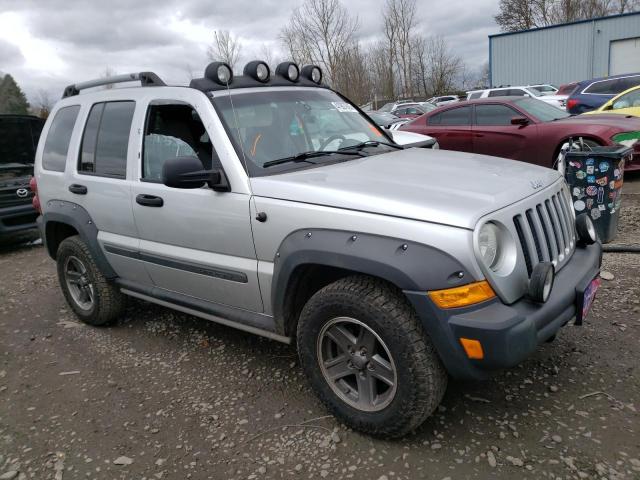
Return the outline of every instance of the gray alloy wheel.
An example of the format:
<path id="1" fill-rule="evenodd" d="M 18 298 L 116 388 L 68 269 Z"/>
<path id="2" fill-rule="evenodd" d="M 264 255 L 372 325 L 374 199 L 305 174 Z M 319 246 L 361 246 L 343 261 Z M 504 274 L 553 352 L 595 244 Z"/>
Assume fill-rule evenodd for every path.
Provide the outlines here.
<path id="1" fill-rule="evenodd" d="M 323 375 L 333 392 L 346 403 L 355 409 L 365 412 L 379 411 L 387 407 L 393 400 L 396 394 L 398 377 L 395 363 L 385 343 L 372 329 L 362 322 L 350 317 L 337 317 L 326 323 L 317 338 L 317 359 Z"/>
<path id="2" fill-rule="evenodd" d="M 64 266 L 64 276 L 67 288 L 73 300 L 79 308 L 86 311 L 90 311 L 94 305 L 94 300 L 95 296 L 94 287 L 89 278 L 86 267 L 82 261 L 76 256 L 70 256 L 66 258 Z"/>

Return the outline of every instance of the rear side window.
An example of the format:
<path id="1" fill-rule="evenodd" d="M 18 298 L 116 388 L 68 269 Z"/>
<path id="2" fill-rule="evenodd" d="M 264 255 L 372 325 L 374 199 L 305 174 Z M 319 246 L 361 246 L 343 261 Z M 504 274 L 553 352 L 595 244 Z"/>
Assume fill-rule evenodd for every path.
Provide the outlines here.
<path id="1" fill-rule="evenodd" d="M 476 99 L 481 97 L 482 92 L 475 92 L 468 95 L 468 100 Z"/>
<path id="2" fill-rule="evenodd" d="M 125 178 L 129 138 L 132 120 L 135 108 L 135 101 L 116 101 L 114 102 L 98 103 L 93 105 L 88 118 L 83 136 L 78 171 L 82 173 L 118 178 Z"/>
<path id="3" fill-rule="evenodd" d="M 43 169 L 52 171 L 63 172 L 65 167 L 70 140 L 80 108 L 78 105 L 61 108 L 56 113 L 48 133 L 43 150 L 42 161 Z"/>
<path id="4" fill-rule="evenodd" d="M 616 93 L 621 93 L 617 91 L 616 84 L 620 83 L 618 79 L 612 79 L 603 81 L 595 82 L 585 89 L 583 93 L 596 94 L 606 94 L 608 95 Z"/>
<path id="5" fill-rule="evenodd" d="M 511 119 L 516 116 L 522 116 L 509 107 L 502 105 L 476 105 L 476 125 L 511 125 Z"/>
<path id="6" fill-rule="evenodd" d="M 440 125 L 470 125 L 471 121 L 471 107 L 467 107 L 455 108 L 447 110 L 434 116 L 429 119 L 429 124 Z"/>
<path id="7" fill-rule="evenodd" d="M 501 90 L 493 90 L 489 92 L 488 96 L 491 97 L 508 96 L 509 94 L 509 90 L 507 89 L 503 89 Z"/>

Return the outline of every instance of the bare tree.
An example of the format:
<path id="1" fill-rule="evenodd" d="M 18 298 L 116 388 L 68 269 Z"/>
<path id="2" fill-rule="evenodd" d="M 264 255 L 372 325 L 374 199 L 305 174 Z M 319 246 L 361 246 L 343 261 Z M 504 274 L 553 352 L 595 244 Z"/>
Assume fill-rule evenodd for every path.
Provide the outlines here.
<path id="1" fill-rule="evenodd" d="M 209 47 L 207 53 L 208 57 L 212 60 L 225 62 L 233 69 L 235 69 L 242 47 L 239 38 L 235 37 L 227 30 L 216 31 L 214 33 L 214 42 Z"/>
<path id="2" fill-rule="evenodd" d="M 394 51 L 392 56 L 394 61 L 400 84 L 400 90 L 405 97 L 411 96 L 413 92 L 412 81 L 412 69 L 413 57 L 412 53 L 413 43 L 413 32 L 416 26 L 416 0 L 387 0 L 383 14 L 383 19 L 385 30 L 390 46 Z"/>
<path id="3" fill-rule="evenodd" d="M 462 65 L 461 59 L 452 53 L 449 49 L 443 37 L 439 36 L 435 36 L 430 38 L 427 43 L 427 54 L 429 69 L 428 76 L 433 95 L 439 95 L 448 93 L 455 88 L 456 80 L 460 72 Z"/>
<path id="4" fill-rule="evenodd" d="M 494 18 L 503 31 L 515 31 L 586 19 L 595 18 L 614 14 L 625 13 L 640 10 L 640 0 L 500 0 L 499 7 L 499 12 Z"/>
<path id="5" fill-rule="evenodd" d="M 56 102 L 55 98 L 51 91 L 44 89 L 40 89 L 36 92 L 34 106 L 39 117 L 45 119 L 47 118 L 52 108 Z"/>
<path id="6" fill-rule="evenodd" d="M 307 63 L 319 64 L 323 69 L 327 80 L 335 83 L 343 61 L 353 47 L 355 34 L 358 28 L 358 20 L 350 16 L 348 10 L 337 0 L 305 0 L 303 4 L 293 11 L 288 24 L 281 32 L 280 39 L 293 60 L 300 64 Z M 336 84 L 337 88 L 344 87 Z"/>

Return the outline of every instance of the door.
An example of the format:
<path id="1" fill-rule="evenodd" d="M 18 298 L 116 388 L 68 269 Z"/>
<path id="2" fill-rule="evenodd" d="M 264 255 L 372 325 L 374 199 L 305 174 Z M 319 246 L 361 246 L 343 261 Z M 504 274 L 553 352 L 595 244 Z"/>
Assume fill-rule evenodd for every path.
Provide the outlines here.
<path id="1" fill-rule="evenodd" d="M 521 160 L 526 160 L 526 150 L 530 137 L 536 133 L 536 126 L 531 122 L 527 125 L 512 125 L 511 120 L 515 117 L 524 118 L 523 114 L 506 105 L 500 104 L 475 104 L 475 121 L 473 127 L 473 151 L 474 153 Z"/>
<path id="2" fill-rule="evenodd" d="M 636 72 L 640 71 L 640 37 L 614 41 L 610 42 L 610 62 L 609 75 L 616 75 Z"/>
<path id="3" fill-rule="evenodd" d="M 432 115 L 425 120 L 426 124 L 423 130 L 413 129 L 410 131 L 415 131 L 432 136 L 437 139 L 439 144 L 442 149 L 466 152 L 473 152 L 471 125 L 471 118 L 472 108 L 468 106 L 450 108 L 437 114 Z"/>
<path id="4" fill-rule="evenodd" d="M 135 161 L 137 148 L 130 148 L 132 122 L 136 107 L 135 101 L 123 99 L 92 104 L 85 107 L 81 117 L 86 120 L 83 128 L 79 151 L 72 151 L 70 155 L 76 154 L 77 161 L 66 177 L 66 199 L 81 206 L 87 211 L 98 230 L 98 240 L 103 249 L 108 261 L 119 277 L 149 286 L 151 282 L 142 263 L 120 255 L 124 251 L 136 251 L 138 243 L 137 233 L 131 206 L 131 181 L 127 174 L 127 163 Z"/>
<path id="5" fill-rule="evenodd" d="M 185 92 L 185 99 L 150 99 L 147 106 L 146 121 L 141 141 L 142 151 L 138 177 L 133 185 L 132 200 L 134 216 L 140 240 L 140 255 L 154 284 L 163 289 L 207 301 L 257 312 L 263 312 L 257 277 L 257 262 L 250 223 L 250 195 L 232 192 L 216 192 L 207 186 L 194 189 L 178 189 L 167 187 L 161 183 L 163 162 L 170 158 L 185 156 L 198 156 L 206 170 L 221 165 L 204 124 L 210 124 L 205 118 L 203 123 L 201 115 L 212 115 L 212 105 L 195 107 Z"/>

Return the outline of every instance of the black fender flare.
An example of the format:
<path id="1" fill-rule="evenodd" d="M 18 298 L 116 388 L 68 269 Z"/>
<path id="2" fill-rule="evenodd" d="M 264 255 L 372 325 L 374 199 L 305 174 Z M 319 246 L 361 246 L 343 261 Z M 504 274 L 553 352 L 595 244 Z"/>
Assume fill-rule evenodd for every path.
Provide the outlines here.
<path id="1" fill-rule="evenodd" d="M 286 237 L 279 246 L 274 261 L 274 270 L 271 293 L 272 305 L 277 331 L 285 332 L 285 308 L 288 284 L 295 270 L 302 265 L 319 265 L 340 268 L 384 279 L 403 290 L 424 291 L 441 289 L 469 283 L 473 278 L 469 271 L 456 259 L 448 253 L 428 245 L 396 238 L 363 233 L 324 229 L 302 229 L 293 232 Z"/>
<path id="2" fill-rule="evenodd" d="M 61 200 L 51 200 L 47 202 L 46 210 L 41 217 L 41 234 L 49 255 L 55 260 L 56 254 L 51 243 L 47 241 L 48 223 L 52 222 L 56 222 L 68 225 L 74 228 L 78 233 L 80 237 L 90 249 L 96 264 L 106 279 L 116 279 L 117 275 L 106 258 L 98 242 L 97 238 L 99 230 L 86 210 L 81 206 L 75 203 Z"/>

